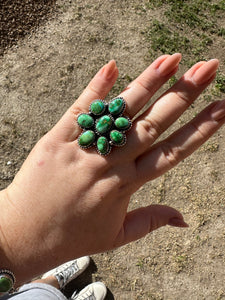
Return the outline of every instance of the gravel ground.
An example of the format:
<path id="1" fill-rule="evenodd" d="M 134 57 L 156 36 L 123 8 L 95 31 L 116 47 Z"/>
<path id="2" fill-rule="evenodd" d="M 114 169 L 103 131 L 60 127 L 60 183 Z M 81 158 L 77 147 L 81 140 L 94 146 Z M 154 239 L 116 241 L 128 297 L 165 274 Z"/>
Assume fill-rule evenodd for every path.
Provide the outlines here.
<path id="1" fill-rule="evenodd" d="M 145 39 L 142 33 L 151 25 L 151 20 L 162 17 L 162 11 L 157 9 L 142 11 L 139 0 L 105 1 L 79 0 L 75 1 L 21 1 L 3 1 L 0 5 L 0 140 L 0 187 L 3 188 L 9 184 L 29 152 L 40 137 L 51 128 L 67 108 L 72 104 L 95 73 L 102 65 L 111 59 L 116 59 L 120 72 L 119 80 L 108 97 L 115 95 L 150 64 L 149 50 L 150 42 Z M 107 299 L 196 300 L 218 300 L 225 299 L 225 257 L 224 253 L 225 243 L 225 209 L 224 205 L 225 191 L 224 185 L 225 171 L 225 129 L 223 128 L 190 158 L 181 163 L 178 167 L 158 179 L 143 186 L 131 199 L 130 209 L 155 203 L 170 205 L 181 211 L 190 227 L 184 230 L 167 227 L 163 228 L 140 240 L 108 253 L 94 255 L 90 269 L 77 281 L 70 284 L 66 292 L 70 294 L 74 288 L 80 288 L 91 281 L 102 280 L 109 289 Z M 207 104 L 203 96 L 196 102 L 174 126 L 167 133 L 185 123 Z M 220 70 L 224 71 L 224 40 L 218 37 L 217 41 L 213 44 L 207 54 L 207 58 L 218 57 L 221 62 Z M 182 63 L 178 76 L 182 75 L 185 67 Z M 225 18 L 221 18 L 220 23 L 224 25 Z"/>
<path id="2" fill-rule="evenodd" d="M 50 16 L 55 10 L 56 6 L 56 0 L 39 0 L 35 1 L 31 0 L 13 0 L 15 1 L 7 0 L 2 0 L 0 4 L 0 55 L 1 55 L 14 44 L 15 46 L 19 39 L 32 32 L 37 29 L 40 24 L 43 24 Z"/>

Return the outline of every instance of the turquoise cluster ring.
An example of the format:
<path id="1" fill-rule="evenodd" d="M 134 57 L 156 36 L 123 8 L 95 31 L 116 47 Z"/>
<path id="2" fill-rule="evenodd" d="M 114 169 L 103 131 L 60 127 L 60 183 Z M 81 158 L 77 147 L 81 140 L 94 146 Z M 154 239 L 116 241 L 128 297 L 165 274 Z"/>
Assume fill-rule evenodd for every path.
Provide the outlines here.
<path id="1" fill-rule="evenodd" d="M 78 145 L 83 149 L 87 149 L 95 145 L 97 152 L 101 155 L 107 155 L 110 153 L 113 146 L 122 146 L 126 144 L 126 137 L 125 132 L 131 128 L 132 124 L 131 120 L 127 117 L 123 115 L 124 111 L 126 107 L 126 101 L 121 97 L 116 97 L 108 103 L 100 99 L 94 100 L 90 105 L 89 109 L 89 113 L 82 113 L 78 115 L 77 122 L 79 126 L 83 131 L 78 138 Z"/>
<path id="2" fill-rule="evenodd" d="M 7 293 L 11 292 L 14 288 L 14 285 L 16 281 L 15 276 L 11 271 L 4 269 L 0 269 L 0 294 L 3 293 Z"/>

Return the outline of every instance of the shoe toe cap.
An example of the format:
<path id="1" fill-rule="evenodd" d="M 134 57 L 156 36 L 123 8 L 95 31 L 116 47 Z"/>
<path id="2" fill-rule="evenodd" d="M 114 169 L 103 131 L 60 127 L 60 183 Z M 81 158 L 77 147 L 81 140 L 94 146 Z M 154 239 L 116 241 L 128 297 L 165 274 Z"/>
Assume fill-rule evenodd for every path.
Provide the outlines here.
<path id="1" fill-rule="evenodd" d="M 105 297 L 107 293 L 107 289 L 105 285 L 101 282 L 95 282 L 93 285 L 93 291 L 96 298 L 96 299 L 103 300 Z"/>
<path id="2" fill-rule="evenodd" d="M 77 264 L 80 270 L 83 270 L 87 268 L 90 262 L 90 258 L 89 256 L 85 256 L 83 257 L 79 257 L 81 258 L 77 259 Z"/>

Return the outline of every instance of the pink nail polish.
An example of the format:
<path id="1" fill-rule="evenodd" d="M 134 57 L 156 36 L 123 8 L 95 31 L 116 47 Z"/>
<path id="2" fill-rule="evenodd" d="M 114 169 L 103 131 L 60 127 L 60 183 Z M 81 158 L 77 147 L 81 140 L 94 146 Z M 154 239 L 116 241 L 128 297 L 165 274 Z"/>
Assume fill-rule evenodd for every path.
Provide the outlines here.
<path id="1" fill-rule="evenodd" d="M 110 79 L 113 75 L 117 67 L 116 64 L 115 60 L 111 60 L 108 64 L 104 66 L 103 70 L 103 74 L 106 79 Z"/>
<path id="2" fill-rule="evenodd" d="M 176 53 L 168 57 L 159 65 L 158 69 L 160 73 L 160 75 L 165 76 L 169 75 L 178 65 L 180 62 L 182 57 L 180 53 Z"/>
<path id="3" fill-rule="evenodd" d="M 203 63 L 194 73 L 192 78 L 194 82 L 198 85 L 200 85 L 208 82 L 213 76 L 216 72 L 218 68 L 219 64 L 219 61 L 216 59 L 212 59 L 207 62 Z"/>
<path id="4" fill-rule="evenodd" d="M 225 116 L 225 100 L 220 101 L 216 102 L 216 103 L 213 107 L 211 113 L 212 118 L 217 121 L 218 121 L 224 118 Z"/>

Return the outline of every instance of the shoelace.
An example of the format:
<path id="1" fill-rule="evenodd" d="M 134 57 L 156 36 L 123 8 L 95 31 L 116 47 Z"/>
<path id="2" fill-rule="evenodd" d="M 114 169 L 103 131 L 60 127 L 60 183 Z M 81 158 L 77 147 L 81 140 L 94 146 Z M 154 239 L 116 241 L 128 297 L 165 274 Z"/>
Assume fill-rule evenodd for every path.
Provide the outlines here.
<path id="1" fill-rule="evenodd" d="M 69 278 L 73 276 L 78 270 L 79 272 L 79 268 L 76 261 L 71 265 L 67 265 L 69 266 L 66 268 L 64 267 L 62 270 L 58 269 L 57 272 L 59 272 L 55 275 L 58 281 L 60 286 L 62 287 L 67 283 Z"/>
<path id="2" fill-rule="evenodd" d="M 84 295 L 79 295 L 79 294 L 73 299 L 76 300 L 96 300 L 96 299 L 91 290 L 88 290 L 88 291 L 83 294 Z"/>

